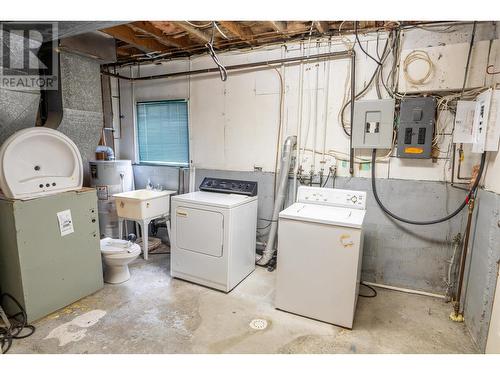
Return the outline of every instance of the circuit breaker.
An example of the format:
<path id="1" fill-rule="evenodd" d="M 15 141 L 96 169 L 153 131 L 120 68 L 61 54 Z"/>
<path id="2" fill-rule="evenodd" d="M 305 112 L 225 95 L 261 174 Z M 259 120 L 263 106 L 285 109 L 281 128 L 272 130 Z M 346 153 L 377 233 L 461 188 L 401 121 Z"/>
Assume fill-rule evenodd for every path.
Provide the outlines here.
<path id="1" fill-rule="evenodd" d="M 420 97 L 418 98 L 409 98 L 401 101 L 398 135 L 397 155 L 401 158 L 431 158 L 432 146 L 432 141 L 434 132 L 436 105 L 436 99 L 432 97 Z"/>
<path id="2" fill-rule="evenodd" d="M 384 149 L 388 149 L 392 147 L 392 143 L 394 120 L 395 99 L 381 99 L 379 100 L 370 100 L 356 101 L 354 107 L 354 122 L 352 128 L 352 142 L 353 148 L 366 148 L 371 149 L 375 148 Z"/>

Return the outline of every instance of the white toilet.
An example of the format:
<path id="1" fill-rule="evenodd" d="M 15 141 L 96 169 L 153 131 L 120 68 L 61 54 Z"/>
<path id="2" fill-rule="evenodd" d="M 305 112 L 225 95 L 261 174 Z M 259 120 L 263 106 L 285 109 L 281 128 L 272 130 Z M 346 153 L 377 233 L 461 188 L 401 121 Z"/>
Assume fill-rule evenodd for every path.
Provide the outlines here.
<path id="1" fill-rule="evenodd" d="M 140 255 L 141 251 L 140 246 L 136 244 L 126 240 L 113 239 L 109 238 L 105 238 L 100 241 L 100 246 L 103 259 L 105 265 L 104 276 L 104 281 L 107 283 L 116 284 L 125 282 L 130 279 L 130 274 L 128 265 Z"/>

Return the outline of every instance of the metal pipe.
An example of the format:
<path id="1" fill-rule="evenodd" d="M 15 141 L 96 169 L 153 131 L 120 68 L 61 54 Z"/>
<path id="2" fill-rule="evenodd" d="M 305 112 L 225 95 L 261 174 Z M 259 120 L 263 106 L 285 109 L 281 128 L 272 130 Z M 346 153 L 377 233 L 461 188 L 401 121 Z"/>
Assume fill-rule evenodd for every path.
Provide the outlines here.
<path id="1" fill-rule="evenodd" d="M 316 151 L 317 137 L 318 115 L 318 108 L 319 104 L 318 100 L 319 96 L 318 94 L 319 86 L 319 65 L 318 63 L 316 67 L 315 98 L 315 103 L 314 107 L 315 111 L 314 117 L 313 138 L 313 148 L 312 146 L 313 151 L 312 164 L 310 172 L 313 175 L 316 169 Z M 303 147 L 307 147 L 306 143 Z"/>
<path id="2" fill-rule="evenodd" d="M 119 131 L 119 135 L 118 139 L 121 139 L 122 137 L 122 112 L 121 93 L 120 81 L 119 79 L 116 81 L 117 85 L 117 89 L 118 109 Z"/>
<path id="3" fill-rule="evenodd" d="M 465 180 L 469 182 L 472 180 L 472 176 L 466 177 L 461 176 L 461 166 L 463 158 L 463 153 L 464 155 L 463 148 L 463 143 L 461 143 L 459 149 L 459 155 L 457 171 L 457 179 L 460 180 Z"/>
<path id="4" fill-rule="evenodd" d="M 462 253 L 460 266 L 458 288 L 455 296 L 454 307 L 454 313 L 455 317 L 460 317 L 461 321 L 463 318 L 463 307 L 461 307 L 461 298 L 463 283 L 466 261 L 468 251 L 468 247 L 472 222 L 472 217 L 474 209 L 475 202 L 475 198 L 471 197 L 468 203 L 468 215 L 463 248 Z"/>
<path id="5" fill-rule="evenodd" d="M 274 255 L 275 251 L 274 245 L 278 226 L 278 218 L 284 202 L 288 181 L 288 177 L 290 166 L 293 147 L 297 144 L 297 136 L 289 136 L 285 141 L 283 148 L 280 167 L 279 178 L 279 186 L 274 205 L 270 231 L 268 240 L 262 256 L 257 260 L 257 264 L 263 266 L 267 265 Z"/>
<path id="6" fill-rule="evenodd" d="M 292 189 L 292 202 L 295 202 L 296 198 L 297 186 L 297 176 L 299 172 L 300 158 L 300 145 L 301 141 L 302 121 L 303 94 L 304 67 L 303 61 L 300 65 L 299 84 L 299 96 L 297 126 L 297 142 L 296 157 L 294 169 L 294 173 Z"/>
<path id="7" fill-rule="evenodd" d="M 110 146 L 102 145 L 98 145 L 96 148 L 95 152 L 98 153 L 105 153 L 106 155 L 107 160 L 115 160 L 115 155 L 113 150 Z"/>
<path id="8" fill-rule="evenodd" d="M 324 113 L 324 120 L 323 137 L 323 141 L 322 164 L 322 170 L 324 167 L 325 162 L 326 146 L 327 129 L 328 121 L 328 115 L 329 93 L 330 71 L 330 61 L 326 61 L 325 64 L 326 71 L 325 88 Z M 330 43 L 330 50 L 331 48 L 331 41 Z"/>
<path id="9" fill-rule="evenodd" d="M 349 137 L 349 146 L 350 150 L 349 155 L 349 163 L 350 161 L 349 171 L 352 176 L 354 172 L 354 150 L 352 146 L 352 135 L 353 131 L 352 131 L 354 123 L 354 117 L 355 95 L 356 97 L 355 90 L 355 53 L 354 48 L 351 52 L 351 90 L 350 121 L 351 127 Z"/>
<path id="10" fill-rule="evenodd" d="M 351 57 L 351 51 L 339 51 L 306 56 L 302 56 L 276 59 L 251 63 L 239 64 L 229 66 L 225 66 L 226 70 L 237 70 L 276 65 L 320 59 L 341 59 Z M 191 71 L 186 71 L 162 74 L 142 77 L 133 78 L 114 73 L 109 72 L 102 70 L 100 74 L 111 76 L 120 79 L 135 81 L 142 81 L 158 79 L 162 79 L 181 76 L 189 76 L 208 73 L 219 72 L 219 68 L 208 68 L 204 69 L 200 69 Z"/>

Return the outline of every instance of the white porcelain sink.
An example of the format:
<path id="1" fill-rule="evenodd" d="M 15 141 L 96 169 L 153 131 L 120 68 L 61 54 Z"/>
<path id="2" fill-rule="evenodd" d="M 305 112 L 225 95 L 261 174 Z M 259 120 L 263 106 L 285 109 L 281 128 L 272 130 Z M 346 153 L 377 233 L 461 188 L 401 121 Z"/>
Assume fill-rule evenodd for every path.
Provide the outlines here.
<path id="1" fill-rule="evenodd" d="M 158 191 L 143 189 L 114 194 L 115 201 L 117 209 L 117 213 L 119 217 L 127 219 L 140 221 L 168 214 L 170 209 L 170 195 L 178 193 L 172 190 Z"/>
<path id="2" fill-rule="evenodd" d="M 42 127 L 33 127 L 17 132 L 6 140 L 0 149 L 0 188 L 6 197 L 16 199 L 29 199 L 38 197 L 81 188 L 83 180 L 83 168 L 81 155 L 73 141 L 59 131 Z"/>

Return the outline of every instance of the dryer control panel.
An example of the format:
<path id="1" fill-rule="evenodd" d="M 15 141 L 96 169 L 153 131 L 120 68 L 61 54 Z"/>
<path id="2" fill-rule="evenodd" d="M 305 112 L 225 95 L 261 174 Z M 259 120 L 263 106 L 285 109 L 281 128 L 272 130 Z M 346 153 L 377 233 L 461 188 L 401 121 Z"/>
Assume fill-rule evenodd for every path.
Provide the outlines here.
<path id="1" fill-rule="evenodd" d="M 240 194 L 250 196 L 257 196 L 257 182 L 253 181 L 248 181 L 236 180 L 213 178 L 209 177 L 205 177 L 201 184 L 199 188 L 202 191 L 216 192 L 221 193 L 225 193 Z"/>
<path id="2" fill-rule="evenodd" d="M 360 209 L 366 209 L 366 192 L 349 190 L 325 188 L 304 186 L 300 186 L 298 189 L 298 202 L 333 206 Z"/>

